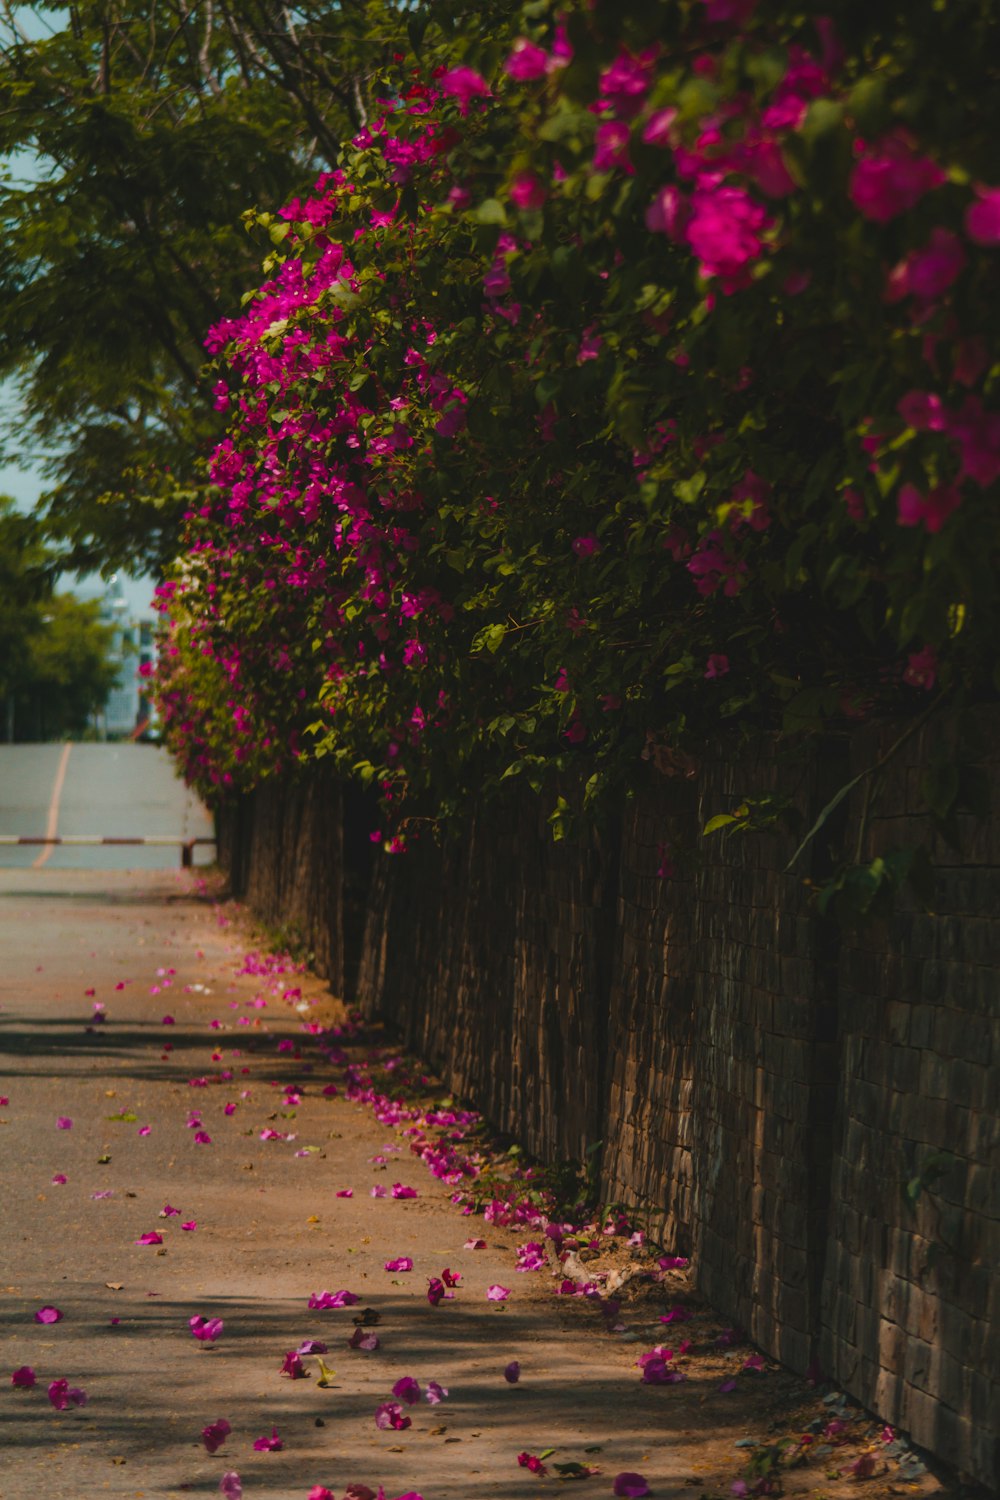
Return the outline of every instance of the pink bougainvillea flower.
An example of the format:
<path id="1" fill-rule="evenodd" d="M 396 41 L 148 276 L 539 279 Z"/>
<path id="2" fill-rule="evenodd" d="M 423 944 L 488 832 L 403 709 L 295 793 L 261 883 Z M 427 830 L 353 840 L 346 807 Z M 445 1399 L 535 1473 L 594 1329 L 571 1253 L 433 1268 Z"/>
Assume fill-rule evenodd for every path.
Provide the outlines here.
<path id="1" fill-rule="evenodd" d="M 718 1393 L 730 1393 L 738 1388 L 736 1378 L 730 1377 L 721 1382 L 717 1389 Z"/>
<path id="2" fill-rule="evenodd" d="M 316 1484 L 310 1491 L 307 1500 L 335 1500 L 334 1493 L 325 1487 Z"/>
<path id="3" fill-rule="evenodd" d="M 181 1211 L 167 1203 L 165 1203 L 159 1214 L 160 1217 L 167 1218 L 176 1216 L 180 1216 Z"/>
<path id="4" fill-rule="evenodd" d="M 511 1293 L 511 1289 L 502 1286 L 498 1284 L 492 1284 L 487 1288 L 486 1295 L 487 1300 L 498 1302 L 502 1302 L 507 1300 Z"/>
<path id="5" fill-rule="evenodd" d="M 618 1497 L 628 1497 L 628 1500 L 639 1500 L 639 1497 L 646 1497 L 652 1494 L 644 1477 L 636 1472 L 623 1471 L 616 1476 L 613 1485 L 613 1496 Z"/>
<path id="6" fill-rule="evenodd" d="M 204 1130 L 196 1130 L 194 1137 L 194 1142 L 197 1144 L 211 1144 L 211 1136 Z"/>
<path id="7" fill-rule="evenodd" d="M 60 1173 L 55 1173 L 51 1180 L 53 1185 L 65 1185 L 68 1181 L 67 1175 Z"/>
<path id="8" fill-rule="evenodd" d="M 690 1262 L 688 1258 L 679 1256 L 666 1256 L 658 1258 L 658 1265 L 661 1270 L 680 1269 L 688 1268 Z"/>
<path id="9" fill-rule="evenodd" d="M 411 1257 L 405 1256 L 389 1260 L 385 1263 L 384 1268 L 387 1272 L 407 1272 L 412 1271 L 414 1262 Z"/>
<path id="10" fill-rule="evenodd" d="M 419 1401 L 421 1393 L 420 1385 L 414 1377 L 408 1376 L 399 1379 L 392 1388 L 392 1394 L 400 1400 L 409 1405 L 413 1405 Z"/>
<path id="11" fill-rule="evenodd" d="M 460 1273 L 453 1272 L 447 1267 L 441 1272 L 441 1279 L 446 1287 L 450 1289 L 458 1286 L 462 1278 Z"/>
<path id="12" fill-rule="evenodd" d="M 87 1395 L 81 1388 L 71 1387 L 65 1377 L 52 1381 L 48 1388 L 48 1399 L 57 1410 L 64 1410 L 71 1405 L 81 1407 L 87 1404 Z"/>
<path id="13" fill-rule="evenodd" d="M 667 1314 L 659 1316 L 659 1321 L 665 1324 L 690 1321 L 694 1315 L 687 1309 L 680 1305 L 675 1305 Z"/>
<path id="14" fill-rule="evenodd" d="M 487 1248 L 487 1242 L 483 1239 L 476 1238 L 467 1240 L 464 1244 L 463 1248 L 467 1250 L 482 1250 Z"/>
<path id="15" fill-rule="evenodd" d="M 232 1430 L 231 1426 L 227 1420 L 220 1419 L 206 1426 L 202 1433 L 202 1440 L 208 1452 L 212 1455 L 221 1447 Z"/>
<path id="16" fill-rule="evenodd" d="M 272 1432 L 270 1436 L 261 1436 L 256 1439 L 253 1444 L 253 1449 L 260 1452 L 267 1451 L 281 1451 L 284 1445 L 282 1440 L 278 1434 L 276 1428 L 272 1426 Z"/>
<path id="17" fill-rule="evenodd" d="M 425 1392 L 425 1398 L 428 1403 L 433 1405 L 440 1404 L 441 1401 L 447 1398 L 449 1394 L 449 1390 L 438 1382 L 434 1380 L 428 1380 Z"/>
<path id="18" fill-rule="evenodd" d="M 518 209 L 525 211 L 538 209 L 543 206 L 548 196 L 545 186 L 533 173 L 525 172 L 517 175 L 511 182 L 509 190 L 510 199 Z"/>
<path id="19" fill-rule="evenodd" d="M 438 82 L 442 92 L 456 98 L 463 113 L 467 111 L 473 97 L 491 97 L 491 91 L 483 76 L 468 66 L 459 66 L 444 73 Z"/>
<path id="20" fill-rule="evenodd" d="M 145 1246 L 154 1245 L 158 1245 L 163 1243 L 163 1237 L 155 1231 L 151 1231 L 145 1233 L 133 1242 L 136 1244 Z"/>
<path id="21" fill-rule="evenodd" d="M 889 273 L 885 291 L 885 301 L 895 303 L 910 295 L 922 303 L 933 302 L 944 294 L 959 276 L 968 260 L 957 236 L 947 229 L 939 227 L 933 230 L 924 248 L 911 250 Z"/>
<path id="22" fill-rule="evenodd" d="M 190 1221 L 182 1222 L 180 1227 L 182 1231 L 191 1232 L 195 1231 L 197 1228 L 197 1221 L 192 1220 Z"/>
<path id="23" fill-rule="evenodd" d="M 335 1309 L 352 1306 L 360 1300 L 358 1295 L 346 1290 L 331 1292 L 325 1290 L 311 1295 L 308 1302 L 309 1308 L 322 1310 Z"/>
<path id="24" fill-rule="evenodd" d="M 377 1184 L 370 1189 L 370 1196 L 373 1198 L 381 1199 L 386 1197 L 386 1191 L 385 1187 L 379 1184 Z"/>
<path id="25" fill-rule="evenodd" d="M 699 261 L 699 273 L 706 278 L 720 276 L 725 290 L 732 290 L 746 281 L 747 266 L 762 253 L 762 233 L 774 223 L 764 208 L 753 200 L 744 189 L 730 185 L 698 186 L 691 198 L 691 214 L 684 236 Z"/>
<path id="26" fill-rule="evenodd" d="M 417 1189 L 398 1183 L 394 1183 L 391 1189 L 391 1196 L 395 1199 L 412 1199 L 418 1196 Z"/>
<path id="27" fill-rule="evenodd" d="M 34 1320 L 36 1323 L 48 1325 L 61 1321 L 64 1315 L 62 1311 L 54 1306 L 50 1305 L 44 1305 L 37 1310 L 34 1315 Z"/>
<path id="28" fill-rule="evenodd" d="M 380 1340 L 373 1330 L 357 1327 L 348 1341 L 348 1347 L 354 1350 L 360 1350 L 364 1352 L 376 1352 L 380 1346 Z"/>
<path id="29" fill-rule="evenodd" d="M 505 1367 L 503 1373 L 505 1381 L 511 1384 L 515 1384 L 519 1381 L 521 1369 L 519 1362 L 516 1359 L 508 1363 Z"/>
<path id="30" fill-rule="evenodd" d="M 398 1402 L 387 1402 L 380 1405 L 375 1412 L 375 1425 L 381 1430 L 404 1430 L 412 1425 L 411 1418 L 403 1413 L 402 1408 Z"/>
<path id="31" fill-rule="evenodd" d="M 869 1452 L 858 1457 L 848 1468 L 847 1472 L 857 1479 L 867 1479 L 873 1475 L 875 1468 L 875 1456 Z"/>
<path id="32" fill-rule="evenodd" d="M 928 533 L 935 534 L 941 530 L 947 520 L 962 502 L 956 485 L 944 485 L 934 488 L 925 496 L 913 484 L 904 484 L 901 488 L 897 500 L 897 524 L 904 527 L 915 527 L 922 524 Z"/>
<path id="33" fill-rule="evenodd" d="M 540 1476 L 544 1476 L 547 1472 L 545 1465 L 539 1457 L 525 1451 L 517 1454 L 517 1462 L 520 1467 L 528 1469 L 531 1472 Z"/>
<path id="34" fill-rule="evenodd" d="M 526 38 L 522 38 L 516 40 L 504 66 L 509 76 L 519 82 L 533 81 L 545 76 L 550 64 L 549 53 Z"/>
<path id="35" fill-rule="evenodd" d="M 286 1353 L 279 1373 L 291 1379 L 300 1379 L 307 1378 L 307 1372 L 298 1351 L 290 1351 Z"/>
<path id="36" fill-rule="evenodd" d="M 161 1024 L 165 1026 L 175 1024 L 175 1018 L 171 1015 L 164 1015 Z"/>
<path id="37" fill-rule="evenodd" d="M 590 535 L 576 537 L 572 543 L 572 549 L 576 556 L 583 559 L 593 556 L 600 551 L 600 544 L 597 537 Z"/>
<path id="38" fill-rule="evenodd" d="M 907 665 L 903 673 L 903 680 L 907 685 L 929 691 L 934 687 L 937 675 L 937 658 L 933 647 L 925 646 L 922 650 L 908 655 Z"/>
<path id="39" fill-rule="evenodd" d="M 964 225 L 967 236 L 976 243 L 985 246 L 1000 245 L 1000 188 L 976 186 L 977 202 L 968 207 L 965 214 Z"/>
<path id="40" fill-rule="evenodd" d="M 240 1476 L 236 1471 L 227 1471 L 223 1476 L 219 1485 L 219 1492 L 229 1500 L 242 1500 L 243 1492 Z"/>
<path id="41" fill-rule="evenodd" d="M 353 1197 L 353 1189 L 348 1188 L 346 1189 L 338 1190 L 335 1195 L 335 1197 L 348 1199 Z"/>
<path id="42" fill-rule="evenodd" d="M 73 1126 L 73 1120 L 69 1117 L 57 1117 L 57 1128 L 63 1130 L 70 1130 Z"/>
<path id="43" fill-rule="evenodd" d="M 730 669 L 729 658 L 724 654 L 714 653 L 709 655 L 704 673 L 705 679 L 716 680 L 727 674 Z"/>
<path id="44" fill-rule="evenodd" d="M 11 1377 L 12 1387 L 23 1389 L 32 1389 L 36 1383 L 36 1376 L 34 1370 L 30 1367 L 25 1365 L 15 1370 Z"/>
<path id="45" fill-rule="evenodd" d="M 151 1126 L 145 1125 L 140 1127 L 137 1133 L 141 1137 L 148 1137 L 151 1133 Z"/>
<path id="46" fill-rule="evenodd" d="M 194 1338 L 199 1341 L 211 1345 L 221 1335 L 224 1325 L 223 1320 L 219 1318 L 207 1319 L 200 1315 L 195 1315 L 189 1319 L 189 1328 Z"/>
<path id="47" fill-rule="evenodd" d="M 918 155 L 904 131 L 895 131 L 870 146 L 855 143 L 859 155 L 849 181 L 849 195 L 856 208 L 867 218 L 880 223 L 886 223 L 915 206 L 926 193 L 946 181 L 946 175 L 930 158 Z"/>
<path id="48" fill-rule="evenodd" d="M 763 1373 L 765 1369 L 765 1362 L 762 1355 L 755 1353 L 746 1360 L 742 1367 L 744 1371 Z"/>
<path id="49" fill-rule="evenodd" d="M 437 1306 L 447 1293 L 443 1281 L 439 1278 L 435 1277 L 428 1280 L 427 1299 L 432 1306 Z"/>

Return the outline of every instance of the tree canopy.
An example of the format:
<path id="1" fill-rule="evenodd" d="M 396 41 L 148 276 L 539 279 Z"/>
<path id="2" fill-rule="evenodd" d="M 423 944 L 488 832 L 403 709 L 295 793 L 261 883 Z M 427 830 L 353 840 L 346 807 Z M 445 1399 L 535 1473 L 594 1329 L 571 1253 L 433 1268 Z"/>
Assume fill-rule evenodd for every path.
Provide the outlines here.
<path id="1" fill-rule="evenodd" d="M 159 565 L 175 551 L 178 520 L 202 478 L 199 466 L 221 430 L 203 371 L 205 330 L 238 305 L 258 257 L 240 222 L 246 209 L 273 207 L 307 186 L 370 115 L 374 75 L 418 13 L 414 8 L 360 0 L 323 0 L 291 8 L 266 0 L 154 0 L 134 7 L 101 0 L 97 4 L 0 6 L 0 154 L 7 162 L 0 188 L 0 374 L 16 381 L 27 422 L 5 441 L 5 454 L 43 453 L 51 483 L 45 504 L 47 524 L 74 566 Z"/>
<path id="2" fill-rule="evenodd" d="M 113 654 L 114 629 L 100 620 L 100 604 L 53 591 L 58 565 L 54 552 L 41 541 L 36 519 L 19 514 L 9 498 L 0 496 L 0 734 L 20 739 L 40 740 L 83 731 L 91 714 L 101 707 L 117 680 L 122 664 Z"/>

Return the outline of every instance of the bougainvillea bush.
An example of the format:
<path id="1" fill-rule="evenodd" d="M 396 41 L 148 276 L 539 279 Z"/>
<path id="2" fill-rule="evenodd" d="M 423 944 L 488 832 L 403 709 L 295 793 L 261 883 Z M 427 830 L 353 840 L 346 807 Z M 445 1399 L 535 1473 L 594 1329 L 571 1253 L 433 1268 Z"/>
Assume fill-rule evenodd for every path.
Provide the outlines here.
<path id="1" fill-rule="evenodd" d="M 554 824 L 637 775 L 643 756 L 669 768 L 723 730 L 837 731 L 878 712 L 915 717 L 994 692 L 1000 419 L 996 333 L 1000 312 L 1000 110 L 989 4 L 838 5 L 830 18 L 753 0 L 591 0 L 590 4 L 506 6 L 449 33 L 413 33 L 373 117 L 308 199 L 247 217 L 271 240 L 263 285 L 208 338 L 230 426 L 189 524 L 189 549 L 163 593 L 169 625 L 159 687 L 170 742 L 189 777 L 213 798 L 293 764 L 328 756 L 382 794 L 382 836 L 397 849 L 421 823 L 459 812 L 468 796 L 520 775 L 552 797 Z"/>

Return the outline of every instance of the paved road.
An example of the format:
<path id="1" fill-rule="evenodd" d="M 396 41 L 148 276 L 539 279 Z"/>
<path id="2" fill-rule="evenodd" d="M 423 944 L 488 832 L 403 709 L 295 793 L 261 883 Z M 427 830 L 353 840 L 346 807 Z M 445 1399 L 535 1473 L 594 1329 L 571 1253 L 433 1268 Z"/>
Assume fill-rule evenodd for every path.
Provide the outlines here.
<path id="1" fill-rule="evenodd" d="M 247 1500 L 302 1500 L 320 1483 L 341 1497 L 352 1482 L 431 1500 L 534 1500 L 542 1491 L 516 1460 L 518 1452 L 558 1446 L 557 1461 L 599 1457 L 604 1474 L 593 1496 L 608 1496 L 614 1472 L 642 1467 L 662 1500 L 677 1496 L 688 1465 L 705 1463 L 696 1391 L 666 1392 L 639 1384 L 634 1347 L 608 1335 L 591 1307 L 552 1295 L 550 1274 L 516 1275 L 515 1248 L 526 1232 L 465 1218 L 392 1127 L 358 1104 L 323 1092 L 334 1072 L 304 1025 L 336 1019 L 337 1005 L 309 975 L 249 961 L 228 915 L 199 893 L 200 878 L 186 872 L 0 870 L 0 1500 L 182 1500 L 186 1493 L 217 1496 L 224 1471 L 239 1471 Z M 404 1376 L 440 1381 L 452 1394 L 443 1404 L 411 1407 L 412 1427 L 381 1431 L 373 1415 Z M 351 1311 L 309 1309 L 311 1292 L 351 1290 L 380 1315 L 377 1352 L 350 1351 Z M 306 1339 L 321 1339 L 336 1374 L 323 1389 L 312 1357 L 307 1380 L 281 1378 L 282 1358 Z M 426 1283 L 447 1265 L 463 1273 L 455 1299 L 429 1306 Z M 715 1400 L 726 1431 L 724 1473 L 735 1471 L 730 1446 L 746 1421 L 727 1397 Z M 45 1391 L 60 1377 L 87 1392 L 87 1405 L 55 1411 Z M 225 1321 L 217 1348 L 195 1342 L 187 1324 L 196 1315 Z M 233 1434 L 213 1457 L 199 1434 L 220 1417 Z M 676 1452 L 678 1414 L 700 1426 L 696 1439 Z M 27 1365 L 37 1374 L 34 1390 L 15 1389 L 11 1374 Z M 383 1264 L 397 1255 L 413 1257 L 412 1274 L 393 1274 Z M 255 1451 L 253 1443 L 278 1428 L 281 1451 Z M 416 1201 L 398 1201 L 387 1189 L 395 1181 L 414 1187 Z M 511 1358 L 523 1363 L 522 1380 L 510 1386 L 502 1373 Z M 658 1336 L 657 1304 L 643 1314 L 647 1339 Z M 508 1304 L 486 1298 L 494 1282 L 512 1288 Z M 45 1304 L 65 1314 L 53 1325 L 34 1320 Z M 90 1026 L 94 997 L 107 1006 L 106 1022 Z M 471 1233 L 490 1241 L 476 1254 L 462 1248 Z M 162 1243 L 137 1243 L 152 1231 Z"/>
<path id="2" fill-rule="evenodd" d="M 212 822 L 205 808 L 177 776 L 168 754 L 160 747 L 144 744 L 76 744 L 0 745 L 0 833 L 27 835 L 91 835 L 106 836 L 173 835 L 183 839 L 213 835 Z M 178 848 L 122 846 L 118 847 L 55 846 L 48 848 L 0 845 L 0 868 L 101 869 L 168 869 L 180 864 Z M 196 863 L 209 864 L 215 856 L 211 846 L 199 846 L 195 852 Z"/>

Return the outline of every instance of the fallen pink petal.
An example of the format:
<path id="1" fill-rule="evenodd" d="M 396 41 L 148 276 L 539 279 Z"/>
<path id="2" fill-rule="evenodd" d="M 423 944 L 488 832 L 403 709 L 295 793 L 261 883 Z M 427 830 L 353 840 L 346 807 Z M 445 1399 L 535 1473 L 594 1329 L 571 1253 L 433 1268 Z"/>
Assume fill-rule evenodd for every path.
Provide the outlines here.
<path id="1" fill-rule="evenodd" d="M 527 1469 L 531 1472 L 540 1476 L 544 1476 L 547 1472 L 545 1465 L 539 1457 L 524 1451 L 517 1455 L 517 1462 L 519 1466 Z"/>
<path id="2" fill-rule="evenodd" d="M 56 1173 L 51 1180 L 53 1185 L 65 1185 L 68 1181 L 67 1175 L 60 1173 Z"/>
<path id="3" fill-rule="evenodd" d="M 618 1497 L 627 1497 L 627 1500 L 638 1500 L 642 1497 L 650 1496 L 652 1492 L 643 1476 L 635 1472 L 623 1471 L 616 1476 L 613 1485 L 613 1496 Z"/>
<path id="4" fill-rule="evenodd" d="M 201 1342 L 211 1344 L 219 1337 L 223 1330 L 224 1324 L 221 1318 L 207 1319 L 200 1315 L 195 1315 L 189 1319 L 189 1328 L 195 1339 Z"/>
<path id="5" fill-rule="evenodd" d="M 284 1445 L 282 1440 L 279 1436 L 275 1427 L 272 1427 L 272 1432 L 270 1436 L 261 1436 L 256 1439 L 253 1444 L 253 1449 L 260 1452 L 267 1451 L 281 1451 Z"/>
<path id="6" fill-rule="evenodd" d="M 478 1238 L 473 1238 L 465 1242 L 463 1248 L 467 1250 L 483 1250 L 487 1248 L 487 1243 L 484 1239 Z"/>
<path id="7" fill-rule="evenodd" d="M 395 1199 L 412 1199 L 417 1198 L 418 1194 L 417 1189 L 397 1183 L 394 1183 L 391 1189 L 391 1196 Z"/>
<path id="8" fill-rule="evenodd" d="M 167 1203 L 161 1210 L 159 1216 L 166 1218 L 174 1216 L 180 1216 L 180 1210 Z"/>
<path id="9" fill-rule="evenodd" d="M 223 1476 L 219 1485 L 219 1491 L 228 1500 L 242 1500 L 243 1494 L 242 1484 L 239 1474 L 234 1471 L 228 1471 Z"/>
<path id="10" fill-rule="evenodd" d="M 307 1372 L 298 1351 L 289 1351 L 285 1356 L 280 1369 L 280 1374 L 292 1379 L 302 1379 L 307 1378 Z"/>
<path id="11" fill-rule="evenodd" d="M 449 1390 L 438 1382 L 434 1380 L 428 1380 L 425 1392 L 425 1398 L 429 1404 L 436 1405 L 448 1398 Z"/>
<path id="12" fill-rule="evenodd" d="M 299 1346 L 297 1352 L 301 1355 L 313 1355 L 326 1354 L 328 1351 L 328 1346 L 324 1343 L 318 1340 L 312 1339 L 306 1339 Z"/>
<path id="13" fill-rule="evenodd" d="M 487 1300 L 497 1302 L 501 1302 L 507 1300 L 511 1293 L 511 1289 L 498 1284 L 492 1284 L 487 1288 L 486 1295 Z"/>
<path id="14" fill-rule="evenodd" d="M 409 1405 L 415 1404 L 419 1401 L 421 1393 L 420 1385 L 415 1378 L 408 1376 L 398 1380 L 392 1387 L 392 1394 L 400 1400 Z"/>
<path id="15" fill-rule="evenodd" d="M 60 1378 L 51 1382 L 48 1388 L 48 1399 L 57 1410 L 65 1410 L 71 1405 L 81 1407 L 87 1404 L 87 1397 L 84 1391 L 79 1388 L 70 1386 L 68 1380 L 64 1378 Z"/>
<path id="16" fill-rule="evenodd" d="M 721 1382 L 717 1388 L 718 1393 L 731 1393 L 737 1389 L 737 1379 L 730 1377 Z"/>
<path id="17" fill-rule="evenodd" d="M 517 1360 L 513 1360 L 506 1365 L 503 1372 L 504 1378 L 509 1384 L 514 1384 L 519 1381 L 521 1370 L 520 1364 Z"/>
<path id="18" fill-rule="evenodd" d="M 14 1371 L 11 1377 L 11 1383 L 15 1388 L 24 1389 L 32 1389 L 36 1383 L 36 1376 L 34 1370 L 29 1366 L 24 1365 Z"/>
<path id="19" fill-rule="evenodd" d="M 414 1262 L 411 1257 L 403 1256 L 385 1262 L 384 1269 L 388 1272 L 407 1272 L 412 1271 Z"/>
<path id="20" fill-rule="evenodd" d="M 373 1352 L 378 1350 L 380 1343 L 378 1336 L 371 1330 L 358 1326 L 348 1341 L 348 1347 L 354 1350 L 360 1350 L 364 1352 Z"/>
<path id="21" fill-rule="evenodd" d="M 57 1128 L 63 1130 L 70 1130 L 73 1126 L 73 1120 L 68 1117 L 57 1117 Z"/>
<path id="22" fill-rule="evenodd" d="M 211 1144 L 211 1136 L 204 1130 L 197 1130 L 194 1136 L 194 1142 L 197 1144 Z"/>
<path id="23" fill-rule="evenodd" d="M 346 1189 L 338 1190 L 335 1195 L 337 1197 L 347 1199 L 353 1198 L 353 1189 L 348 1188 Z"/>
<path id="24" fill-rule="evenodd" d="M 351 1306 L 357 1303 L 360 1299 L 358 1295 L 347 1290 L 340 1290 L 333 1292 L 325 1290 L 311 1295 L 308 1302 L 308 1308 L 315 1310 L 337 1309 Z"/>
<path id="25" fill-rule="evenodd" d="M 190 1221 L 182 1222 L 180 1226 L 182 1231 L 191 1232 L 195 1231 L 197 1228 L 197 1221 L 192 1220 Z"/>
<path id="26" fill-rule="evenodd" d="M 157 1231 L 151 1231 L 145 1233 L 133 1242 L 136 1244 L 146 1246 L 163 1244 L 163 1238 Z"/>
<path id="27" fill-rule="evenodd" d="M 48 1325 L 61 1321 L 64 1315 L 60 1309 L 50 1305 L 44 1305 L 37 1310 L 34 1315 L 34 1320 L 36 1323 Z"/>
<path id="28" fill-rule="evenodd" d="M 205 1447 L 210 1454 L 214 1454 L 224 1443 L 232 1430 L 231 1426 L 227 1420 L 219 1419 L 204 1428 L 202 1432 L 202 1440 Z"/>
<path id="29" fill-rule="evenodd" d="M 375 1416 L 375 1425 L 381 1430 L 404 1430 L 412 1425 L 410 1417 L 404 1414 L 398 1402 L 385 1402 L 376 1409 Z"/>

